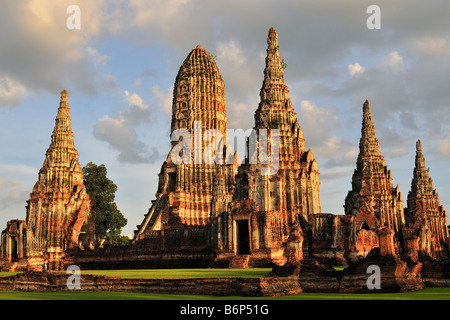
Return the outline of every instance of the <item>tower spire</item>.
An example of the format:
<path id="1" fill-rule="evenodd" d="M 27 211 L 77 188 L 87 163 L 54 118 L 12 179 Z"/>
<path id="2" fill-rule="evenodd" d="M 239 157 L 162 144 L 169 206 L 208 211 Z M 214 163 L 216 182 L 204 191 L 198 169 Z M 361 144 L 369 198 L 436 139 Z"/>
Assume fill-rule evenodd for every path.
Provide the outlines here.
<path id="1" fill-rule="evenodd" d="M 64 89 L 61 94 L 59 106 L 57 114 L 55 121 L 55 125 L 52 134 L 50 148 L 57 147 L 70 147 L 71 149 L 75 149 L 74 142 L 74 135 L 71 129 L 71 125 L 70 110 L 68 100 L 68 92 Z"/>
<path id="2" fill-rule="evenodd" d="M 294 182 L 300 186 L 311 186 L 311 192 L 308 196 L 308 200 L 301 204 L 296 203 L 301 206 L 300 213 L 306 217 L 309 214 L 321 212 L 319 185 L 319 175 L 317 163 L 311 151 L 305 149 L 305 141 L 301 127 L 289 96 L 289 91 L 284 79 L 284 68 L 283 61 L 279 54 L 279 48 L 278 36 L 276 31 L 273 27 L 269 29 L 267 39 L 267 53 L 265 61 L 264 77 L 260 93 L 260 101 L 257 109 L 255 113 L 255 128 L 258 133 L 261 129 L 275 132 L 277 130 L 279 150 L 279 169 L 284 171 L 292 177 L 302 177 L 302 182 Z M 290 204 L 291 200 L 282 200 Z M 309 202 L 309 206 L 304 205 L 305 202 Z M 290 179 L 286 177 L 286 182 Z"/>
<path id="3" fill-rule="evenodd" d="M 277 33 L 273 27 L 268 31 L 267 45 L 268 43 L 267 53 L 265 61 L 264 78 L 262 87 L 260 93 L 261 104 L 267 104 L 271 105 L 276 104 L 284 104 L 288 97 L 289 90 L 284 81 L 284 71 L 281 59 L 279 53 L 279 46 Z"/>
<path id="4" fill-rule="evenodd" d="M 355 216 L 363 221 L 367 215 L 373 215 L 378 221 L 379 225 L 388 227 L 394 230 L 398 234 L 404 222 L 403 203 L 402 197 L 398 187 L 394 188 L 391 173 L 385 163 L 384 157 L 381 155 L 379 142 L 376 136 L 375 128 L 371 113 L 370 104 L 367 99 L 363 105 L 363 114 L 359 152 L 356 164 L 356 169 L 352 177 L 352 188 L 347 195 L 344 206 L 345 214 Z M 388 212 L 393 214 L 385 214 Z"/>
<path id="5" fill-rule="evenodd" d="M 266 71 L 268 68 L 269 64 L 273 65 L 278 68 L 278 67 L 281 68 L 281 59 L 279 55 L 279 51 L 278 36 L 276 31 L 272 26 L 269 31 L 267 41 L 268 46 L 267 50 L 266 67 Z"/>
<path id="6" fill-rule="evenodd" d="M 424 155 L 422 149 L 422 144 L 419 138 L 416 143 L 415 167 L 413 171 L 413 179 L 411 185 L 411 191 L 408 196 L 412 195 L 417 196 L 417 194 L 432 194 L 434 190 L 432 180 L 429 175 L 429 171 L 426 167 L 426 163 Z"/>
<path id="7" fill-rule="evenodd" d="M 361 137 L 359 146 L 360 150 L 360 157 L 367 155 L 371 155 L 378 156 L 380 155 L 380 147 L 378 139 L 376 137 L 376 132 L 371 113 L 370 104 L 368 100 L 365 100 L 363 107 L 363 116 L 361 133 Z"/>
<path id="8" fill-rule="evenodd" d="M 430 255 L 439 255 L 445 251 L 446 241 L 448 237 L 447 220 L 446 212 L 440 202 L 438 194 L 436 190 L 433 186 L 433 182 L 427 169 L 424 154 L 423 154 L 421 141 L 417 139 L 416 147 L 415 167 L 413 171 L 413 178 L 411 184 L 411 189 L 407 196 L 406 220 L 409 227 L 415 229 L 415 234 L 420 237 L 419 245 L 419 249 Z"/>
<path id="9" fill-rule="evenodd" d="M 415 165 L 416 169 L 424 169 L 426 168 L 426 164 L 425 159 L 422 148 L 422 145 L 420 139 L 418 139 L 416 143 L 416 148 Z"/>
<path id="10" fill-rule="evenodd" d="M 60 108 L 68 108 L 68 93 L 65 89 L 61 92 L 60 101 Z"/>
<path id="11" fill-rule="evenodd" d="M 26 224 L 30 231 L 28 241 L 46 242 L 46 246 L 38 249 L 44 253 L 49 260 L 49 264 L 53 264 L 55 269 L 59 265 L 67 247 L 76 246 L 86 247 L 93 245 L 95 225 L 90 214 L 91 204 L 89 196 L 84 185 L 82 170 L 78 161 L 78 153 L 74 144 L 74 135 L 71 129 L 70 109 L 68 103 L 68 91 L 62 90 L 61 96 L 50 145 L 47 151 L 43 165 L 38 174 L 38 180 L 35 184 L 28 200 Z M 87 230 L 86 238 L 80 239 L 81 229 Z"/>
<path id="12" fill-rule="evenodd" d="M 233 171 L 229 168 L 221 167 L 214 161 L 207 163 L 206 155 L 212 139 L 226 146 L 227 121 L 225 93 L 225 85 L 222 76 L 213 56 L 206 51 L 202 46 L 197 45 L 188 55 L 180 67 L 175 81 L 173 93 L 171 132 L 180 129 L 185 129 L 190 132 L 190 137 L 183 140 L 183 144 L 190 146 L 190 154 L 183 154 L 183 157 L 188 157 L 192 163 L 175 164 L 172 160 L 172 150 L 163 164 L 161 169 L 156 199 L 146 216 L 135 232 L 134 242 L 145 236 L 145 230 L 161 230 L 178 225 L 193 226 L 205 226 L 209 220 L 214 189 L 215 178 L 221 174 L 226 178 L 224 183 L 229 184 L 232 180 Z M 205 131 L 213 129 L 222 134 L 223 139 L 217 135 L 208 136 L 208 139 L 203 139 Z M 178 145 L 180 141 L 172 141 L 173 149 Z M 225 189 L 229 190 L 232 186 L 224 185 Z M 224 153 L 219 153 L 218 158 Z"/>

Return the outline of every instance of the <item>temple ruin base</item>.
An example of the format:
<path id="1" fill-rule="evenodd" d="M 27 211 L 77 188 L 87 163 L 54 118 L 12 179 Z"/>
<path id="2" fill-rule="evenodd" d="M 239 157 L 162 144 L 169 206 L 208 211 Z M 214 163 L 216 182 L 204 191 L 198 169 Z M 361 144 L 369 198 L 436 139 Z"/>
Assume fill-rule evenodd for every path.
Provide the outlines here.
<path id="1" fill-rule="evenodd" d="M 118 291 L 169 294 L 182 294 L 228 296 L 276 296 L 303 293 L 385 293 L 406 292 L 419 290 L 425 287 L 450 287 L 450 263 L 431 261 L 414 263 L 410 261 L 406 262 L 392 255 L 380 256 L 375 253 L 351 265 L 344 270 L 338 271 L 330 266 L 321 264 L 316 261 L 305 259 L 301 263 L 294 265 L 287 263 L 282 266 L 274 266 L 272 270 L 267 277 L 253 278 L 211 278 L 189 279 L 123 279 L 119 277 L 113 277 L 81 274 L 81 291 Z M 63 272 L 39 271 L 28 271 L 12 276 L 6 276 L 0 277 L 0 291 L 68 291 L 67 280 L 70 275 Z M 378 287 L 371 279 L 374 275 L 373 266 L 379 268 L 379 280 Z"/>
<path id="2" fill-rule="evenodd" d="M 35 291 L 39 292 L 50 291 L 94 291 L 98 292 L 105 291 L 136 292 L 162 294 L 178 294 L 201 295 L 228 296 L 275 296 L 300 293 L 301 291 L 297 283 L 290 278 L 280 277 L 246 278 L 209 278 L 187 279 L 123 279 L 119 277 L 113 277 L 94 275 L 81 275 L 80 282 L 80 289 L 70 289 L 67 285 L 68 280 L 71 275 L 59 272 L 31 272 L 21 273 L 11 276 L 0 277 L 0 291 Z"/>

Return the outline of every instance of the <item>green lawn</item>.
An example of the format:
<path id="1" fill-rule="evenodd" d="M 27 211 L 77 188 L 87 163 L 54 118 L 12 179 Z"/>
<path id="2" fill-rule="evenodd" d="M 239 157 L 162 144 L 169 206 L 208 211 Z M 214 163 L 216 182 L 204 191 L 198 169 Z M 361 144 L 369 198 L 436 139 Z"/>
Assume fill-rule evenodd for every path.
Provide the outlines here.
<path id="1" fill-rule="evenodd" d="M 150 269 L 118 270 L 82 270 L 81 273 L 84 274 L 103 275 L 116 277 L 117 276 L 126 279 L 156 279 L 160 278 L 169 279 L 206 278 L 215 278 L 238 277 L 266 277 L 271 270 L 271 268 L 249 268 L 247 269 Z"/>
<path id="2" fill-rule="evenodd" d="M 156 279 L 160 278 L 165 279 L 174 279 L 203 278 L 215 278 L 238 277 L 264 277 L 268 275 L 272 268 L 249 268 L 247 269 L 139 269 L 107 270 L 81 270 L 82 274 L 102 275 L 114 277 L 120 277 L 124 279 Z M 0 276 L 11 276 L 20 272 L 0 272 Z"/>
<path id="3" fill-rule="evenodd" d="M 408 293 L 394 293 L 348 294 L 305 293 L 278 297 L 225 297 L 186 295 L 153 294 L 122 292 L 82 292 L 78 291 L 68 292 L 32 292 L 0 291 L 0 300 L 243 300 L 247 299 L 256 300 L 368 300 L 450 300 L 450 288 L 426 288 L 422 290 Z M 187 279 L 187 278 L 240 277 L 265 277 L 272 270 L 269 268 L 252 268 L 248 269 L 172 269 L 118 270 L 83 270 L 82 273 L 87 274 L 91 274 L 113 276 L 119 276 L 125 279 L 145 278 L 149 279 L 154 278 L 164 278 L 169 279 L 182 278 Z M 0 272 L 0 276 L 10 275 L 12 273 L 6 273 Z"/>
<path id="4" fill-rule="evenodd" d="M 243 297 L 229 296 L 225 297 L 207 296 L 185 295 L 151 294 L 122 292 L 34 292 L 0 291 L 0 300 L 450 300 L 450 288 L 426 288 L 419 291 L 404 293 L 376 294 L 318 294 L 306 293 L 277 297 Z"/>

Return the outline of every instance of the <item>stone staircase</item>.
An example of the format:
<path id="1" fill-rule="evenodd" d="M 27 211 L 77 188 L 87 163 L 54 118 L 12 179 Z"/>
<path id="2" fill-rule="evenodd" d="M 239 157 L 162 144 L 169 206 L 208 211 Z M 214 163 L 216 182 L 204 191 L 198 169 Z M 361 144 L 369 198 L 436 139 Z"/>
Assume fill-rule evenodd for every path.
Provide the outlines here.
<path id="1" fill-rule="evenodd" d="M 229 268 L 248 268 L 249 263 L 250 255 L 237 255 L 231 259 L 229 264 Z"/>

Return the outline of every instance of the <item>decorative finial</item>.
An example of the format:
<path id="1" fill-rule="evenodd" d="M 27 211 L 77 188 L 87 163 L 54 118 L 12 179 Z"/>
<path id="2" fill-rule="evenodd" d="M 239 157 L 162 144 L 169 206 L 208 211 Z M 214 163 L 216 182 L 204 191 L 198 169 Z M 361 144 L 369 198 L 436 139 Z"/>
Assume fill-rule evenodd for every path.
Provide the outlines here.
<path id="1" fill-rule="evenodd" d="M 422 152 L 422 148 L 421 141 L 419 138 L 416 143 L 416 148 L 417 152 Z"/>
<path id="2" fill-rule="evenodd" d="M 369 100 L 366 99 L 364 103 L 363 104 L 363 114 L 365 114 L 367 116 L 371 117 L 371 113 Z"/>
<path id="3" fill-rule="evenodd" d="M 68 92 L 65 90 L 64 89 L 61 93 L 61 101 L 67 101 L 68 99 Z"/>
<path id="4" fill-rule="evenodd" d="M 67 108 L 68 108 L 68 92 L 65 90 L 64 89 L 61 93 L 60 102 L 60 107 Z"/>
<path id="5" fill-rule="evenodd" d="M 268 42 L 270 48 L 270 46 L 277 47 L 278 45 L 278 38 L 277 33 L 274 28 L 270 28 L 269 32 L 268 33 L 267 44 Z"/>
<path id="6" fill-rule="evenodd" d="M 275 29 L 272 27 L 269 29 L 269 38 L 277 37 L 277 33 Z"/>
<path id="7" fill-rule="evenodd" d="M 195 55 L 203 56 L 208 55 L 208 53 L 201 45 L 197 45 L 192 51 L 194 53 L 195 51 Z"/>
<path id="8" fill-rule="evenodd" d="M 366 99 L 364 103 L 363 104 L 363 118 L 371 118 L 371 113 L 369 100 Z"/>

